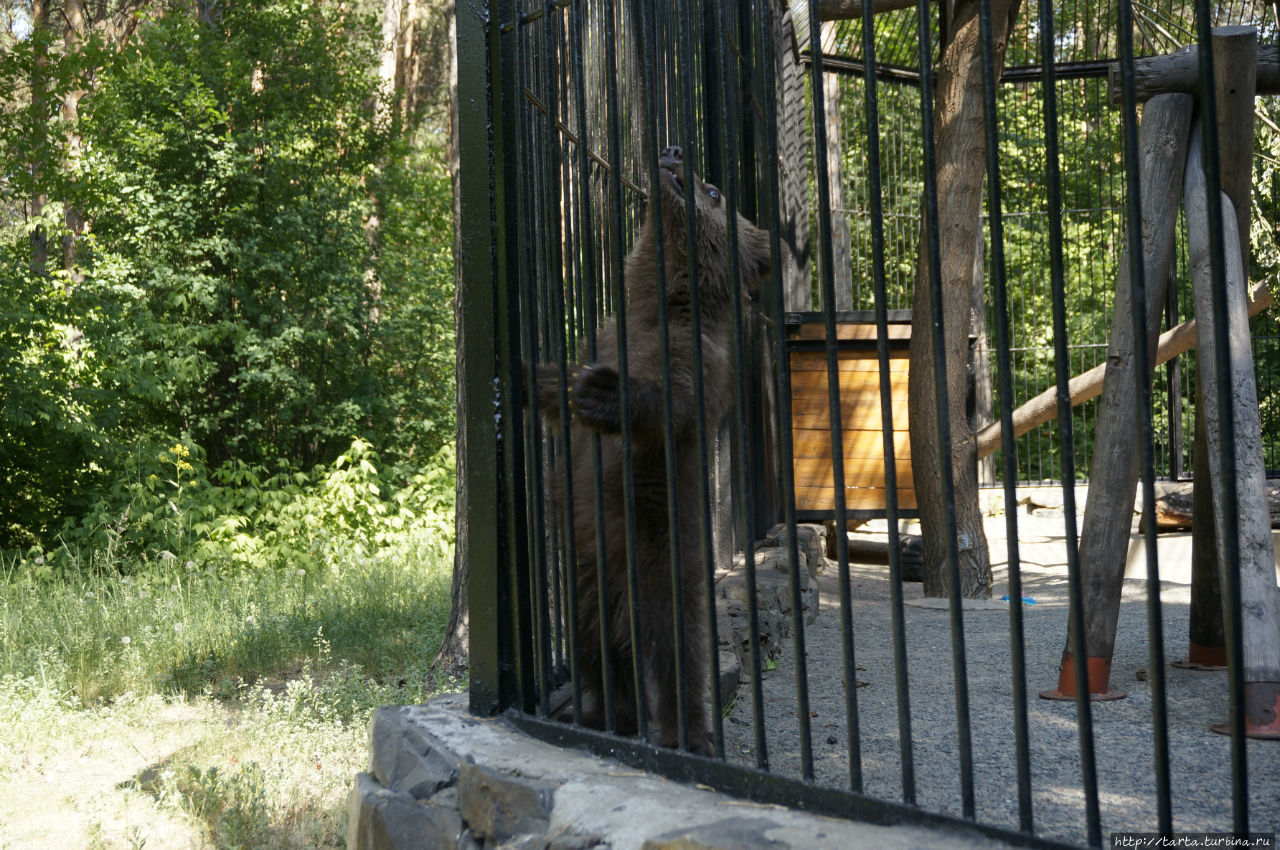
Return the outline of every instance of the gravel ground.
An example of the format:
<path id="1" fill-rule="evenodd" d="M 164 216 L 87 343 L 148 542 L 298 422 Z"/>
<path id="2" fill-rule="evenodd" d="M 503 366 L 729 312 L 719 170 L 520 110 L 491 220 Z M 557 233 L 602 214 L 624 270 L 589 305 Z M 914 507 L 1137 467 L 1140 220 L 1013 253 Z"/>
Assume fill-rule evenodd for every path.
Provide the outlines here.
<path id="1" fill-rule="evenodd" d="M 1034 819 L 1036 833 L 1081 845 L 1087 840 L 1075 703 L 1041 700 L 1037 693 L 1056 687 L 1068 616 L 1063 519 L 1022 515 L 1018 521 L 1024 590 L 1037 604 L 1023 605 Z M 1129 693 L 1126 699 L 1092 704 L 1103 839 L 1112 831 L 1155 831 L 1156 811 L 1145 580 L 1126 580 L 1110 685 Z M 922 585 L 904 584 L 912 739 L 917 803 L 927 809 L 961 815 L 960 778 L 949 611 L 921 606 Z M 1018 814 L 1008 605 L 994 601 L 963 612 L 978 821 L 1017 829 Z M 1231 827 L 1230 740 L 1208 728 L 1227 717 L 1227 684 L 1225 672 L 1190 672 L 1166 664 L 1174 829 L 1178 831 L 1225 831 Z M 887 566 L 851 566 L 856 664 L 863 687 L 856 689 L 864 791 L 873 797 L 902 801 L 903 789 Z M 823 784 L 850 787 L 837 568 L 831 561 L 820 578 L 821 612 L 805 632 L 815 780 Z M 800 776 L 794 651 L 765 674 L 763 684 L 769 767 L 780 775 Z M 1249 741 L 1250 829 L 1280 831 L 1280 741 Z M 1189 586 L 1165 582 L 1161 592 L 1167 660 L 1186 655 Z M 729 759 L 754 765 L 750 688 L 743 687 L 724 724 Z M 996 574 L 995 601 L 1007 592 L 1002 516 L 986 525 Z"/>

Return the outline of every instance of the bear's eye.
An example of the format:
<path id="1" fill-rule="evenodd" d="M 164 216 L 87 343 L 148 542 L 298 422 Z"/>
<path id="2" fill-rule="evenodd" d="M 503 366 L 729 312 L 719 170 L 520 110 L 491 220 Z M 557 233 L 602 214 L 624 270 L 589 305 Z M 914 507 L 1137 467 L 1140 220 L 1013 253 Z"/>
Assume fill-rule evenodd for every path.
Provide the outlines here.
<path id="1" fill-rule="evenodd" d="M 721 198 L 721 194 L 716 188 L 712 187 L 707 187 L 707 193 L 709 198 L 714 201 L 719 202 Z"/>

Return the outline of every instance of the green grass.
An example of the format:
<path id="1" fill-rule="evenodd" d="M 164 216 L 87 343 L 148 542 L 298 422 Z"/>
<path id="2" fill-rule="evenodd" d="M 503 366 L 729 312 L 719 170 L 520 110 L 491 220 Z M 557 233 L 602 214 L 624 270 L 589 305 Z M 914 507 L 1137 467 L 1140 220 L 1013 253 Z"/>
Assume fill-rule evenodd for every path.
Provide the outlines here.
<path id="1" fill-rule="evenodd" d="M 354 772 L 364 768 L 366 724 L 378 705 L 419 702 L 459 684 L 441 681 L 428 670 L 448 616 L 452 554 L 424 532 L 408 531 L 373 556 L 350 550 L 314 572 L 267 570 L 224 573 L 176 558 L 122 564 L 103 552 L 87 554 L 55 580 L 16 560 L 0 564 L 0 713 L 19 720 L 0 729 L 0 805 L 0 847 L 79 846 L 340 847 L 344 838 L 344 795 Z M 19 789 L 59 775 L 59 788 L 80 783 L 76 794 L 39 798 L 50 810 L 26 819 Z"/>

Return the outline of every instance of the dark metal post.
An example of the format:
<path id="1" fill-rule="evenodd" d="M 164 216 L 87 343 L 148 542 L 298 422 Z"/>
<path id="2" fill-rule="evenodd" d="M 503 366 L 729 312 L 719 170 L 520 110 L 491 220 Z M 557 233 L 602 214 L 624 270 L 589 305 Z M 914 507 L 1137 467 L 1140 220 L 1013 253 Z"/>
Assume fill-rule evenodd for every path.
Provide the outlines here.
<path id="1" fill-rule="evenodd" d="M 477 714 L 492 714 L 514 702 L 514 680 L 510 673 L 510 598 L 505 569 L 507 546 L 503 535 L 494 532 L 501 524 L 503 498 L 501 489 L 497 413 L 496 287 L 499 265 L 498 247 L 492 235 L 497 213 L 494 202 L 498 177 L 494 168 L 494 115 L 503 112 L 494 87 L 494 63 L 488 6 L 460 6 L 456 19 L 459 71 L 460 254 L 458 258 L 461 311 L 460 345 L 465 341 L 457 391 L 464 396 L 469 414 L 463 424 L 463 445 L 459 447 L 459 472 L 465 477 L 469 503 L 457 507 L 468 514 L 462 530 L 467 537 L 470 621 L 470 709 Z"/>

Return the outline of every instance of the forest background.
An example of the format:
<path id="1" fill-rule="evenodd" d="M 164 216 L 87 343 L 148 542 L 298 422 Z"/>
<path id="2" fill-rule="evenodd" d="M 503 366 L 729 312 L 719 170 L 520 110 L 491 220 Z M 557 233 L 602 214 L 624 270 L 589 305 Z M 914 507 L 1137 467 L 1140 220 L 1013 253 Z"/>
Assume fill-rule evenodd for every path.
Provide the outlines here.
<path id="1" fill-rule="evenodd" d="M 448 160 L 449 6 L 439 0 L 275 0 L 254 4 L 209 0 L 15 0 L 0 4 L 0 648 L 0 711 L 21 720 L 0 730 L 0 846 L 343 846 L 345 789 L 363 765 L 366 724 L 376 705 L 419 701 L 458 683 L 430 671 L 449 611 L 454 489 L 453 212 Z"/>

